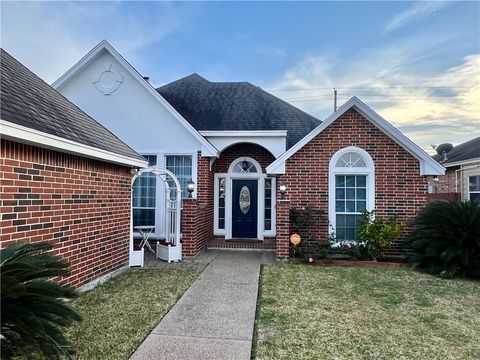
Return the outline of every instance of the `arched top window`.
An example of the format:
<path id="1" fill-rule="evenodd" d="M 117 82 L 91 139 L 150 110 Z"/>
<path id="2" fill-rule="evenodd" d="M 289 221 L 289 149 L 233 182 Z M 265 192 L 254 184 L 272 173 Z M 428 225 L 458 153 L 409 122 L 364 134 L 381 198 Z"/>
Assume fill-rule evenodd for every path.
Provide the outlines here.
<path id="1" fill-rule="evenodd" d="M 335 167 L 360 168 L 364 168 L 367 167 L 366 161 L 364 159 L 359 153 L 355 152 L 348 152 L 340 156 L 335 165 Z"/>
<path id="2" fill-rule="evenodd" d="M 366 210 L 371 211 L 374 209 L 375 196 L 375 177 L 373 160 L 366 150 L 355 147 L 346 147 L 336 152 L 332 157 L 330 161 L 329 172 L 329 219 L 331 230 L 331 234 L 336 240 L 336 244 L 353 243 L 358 241 L 358 229 L 360 222 L 362 212 Z"/>
<path id="3" fill-rule="evenodd" d="M 250 158 L 241 158 L 236 160 L 231 164 L 229 169 L 229 173 L 245 174 L 256 173 L 261 173 L 261 169 L 259 164 L 254 160 Z"/>

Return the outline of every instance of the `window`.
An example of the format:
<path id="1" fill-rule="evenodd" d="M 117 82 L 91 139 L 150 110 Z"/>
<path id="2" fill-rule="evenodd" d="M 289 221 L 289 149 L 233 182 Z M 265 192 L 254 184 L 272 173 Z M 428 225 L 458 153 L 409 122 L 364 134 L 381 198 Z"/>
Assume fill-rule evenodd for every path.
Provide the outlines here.
<path id="1" fill-rule="evenodd" d="M 264 223 L 264 227 L 265 231 L 269 231 L 272 230 L 272 180 L 271 178 L 267 178 L 266 180 L 265 178 L 265 205 Z"/>
<path id="2" fill-rule="evenodd" d="M 256 165 L 250 161 L 246 160 L 244 160 L 239 162 L 234 166 L 232 171 L 235 173 L 257 173 L 258 171 Z"/>
<path id="3" fill-rule="evenodd" d="M 166 158 L 166 168 L 175 174 L 180 184 L 182 192 L 182 197 L 187 198 L 189 194 L 187 190 L 187 184 L 192 178 L 192 156 L 176 155 L 167 155 Z M 175 188 L 174 182 L 170 178 L 169 184 L 173 189 Z M 176 198 L 176 194 L 174 190 L 172 190 L 171 195 L 172 200 Z"/>
<path id="4" fill-rule="evenodd" d="M 367 152 L 359 148 L 353 147 L 349 147 L 340 150 L 331 157 L 329 172 L 329 222 L 333 233 L 337 242 L 354 242 L 358 241 L 358 236 L 357 232 L 362 212 L 366 210 L 370 211 L 374 209 L 374 169 L 373 160 Z"/>
<path id="5" fill-rule="evenodd" d="M 480 201 L 480 176 L 470 176 L 469 179 L 469 200 L 475 200 Z"/>
<path id="6" fill-rule="evenodd" d="M 225 229 L 225 192 L 226 178 L 218 178 L 218 229 L 223 230 Z"/>
<path id="7" fill-rule="evenodd" d="M 156 175 L 151 173 L 145 173 L 136 178 L 133 187 L 132 203 L 133 213 L 133 226 L 151 225 L 155 225 L 155 213 L 156 191 Z M 152 166 L 156 165 L 157 159 L 156 155 L 143 155 L 148 161 L 148 165 Z"/>
<path id="8" fill-rule="evenodd" d="M 357 230 L 359 223 L 361 213 L 366 210 L 366 175 L 335 175 L 335 201 L 336 223 L 336 238 L 340 241 L 348 241 L 350 242 L 357 241 Z"/>

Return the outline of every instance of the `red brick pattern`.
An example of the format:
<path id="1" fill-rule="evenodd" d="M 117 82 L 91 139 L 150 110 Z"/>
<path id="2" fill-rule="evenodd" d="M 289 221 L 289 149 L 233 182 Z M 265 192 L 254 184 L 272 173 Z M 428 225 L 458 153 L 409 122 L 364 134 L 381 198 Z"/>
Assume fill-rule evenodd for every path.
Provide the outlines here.
<path id="1" fill-rule="evenodd" d="M 51 241 L 54 246 L 53 252 L 70 262 L 71 276 L 57 280 L 62 283 L 78 287 L 106 274 L 127 264 L 130 227 L 131 174 L 129 168 L 45 149 L 1 139 L 0 177 L 1 191 L 1 226 L 0 247 L 5 247 L 16 241 L 34 242 L 39 241 Z"/>
<path id="2" fill-rule="evenodd" d="M 202 157 L 198 152 L 197 163 L 197 183 L 196 185 L 197 199 L 184 199 L 183 204 L 182 227 L 182 246 L 183 256 L 196 256 L 198 252 L 205 248 L 207 241 L 213 238 L 214 199 L 214 174 L 210 169 L 210 160 L 206 157 Z"/>
<path id="3" fill-rule="evenodd" d="M 319 240 L 326 239 L 328 231 L 328 181 L 329 161 L 335 152 L 347 146 L 356 146 L 368 152 L 374 161 L 375 169 L 375 206 L 378 216 L 388 216 L 397 215 L 399 220 L 404 222 L 415 215 L 420 207 L 426 203 L 427 183 L 427 177 L 419 174 L 419 161 L 372 124 L 354 109 L 350 109 L 289 159 L 286 164 L 286 174 L 279 177 L 278 183 L 285 183 L 287 187 L 287 197 L 291 202 L 291 207 L 299 207 L 308 206 L 325 211 L 325 215 L 315 232 Z M 402 251 L 398 241 L 387 255 L 399 255 Z M 279 242 L 277 225 L 277 242 Z"/>
<path id="4" fill-rule="evenodd" d="M 266 167 L 272 163 L 275 159 L 273 155 L 269 151 L 262 147 L 258 145 L 250 143 L 240 143 L 231 146 L 223 151 L 218 159 L 215 160 L 213 164 L 212 169 L 214 173 L 227 173 L 228 169 L 232 162 L 240 157 L 249 157 L 255 159 L 259 163 L 262 168 L 262 171 L 265 172 Z"/>
<path id="5" fill-rule="evenodd" d="M 458 166 L 456 167 L 450 167 L 446 170 L 445 174 L 440 176 L 434 177 L 432 176 L 428 178 L 428 184 L 434 188 L 434 193 L 439 194 L 456 193 L 456 190 L 461 190 L 461 183 L 459 180 L 457 184 L 455 173 L 460 167 Z M 433 180 L 437 178 L 437 181 Z"/>
<path id="6" fill-rule="evenodd" d="M 278 258 L 287 259 L 289 256 L 289 248 L 290 226 L 290 222 L 289 218 L 290 214 L 290 201 L 277 197 L 276 208 L 277 213 L 276 214 L 277 218 L 276 227 L 276 254 Z"/>

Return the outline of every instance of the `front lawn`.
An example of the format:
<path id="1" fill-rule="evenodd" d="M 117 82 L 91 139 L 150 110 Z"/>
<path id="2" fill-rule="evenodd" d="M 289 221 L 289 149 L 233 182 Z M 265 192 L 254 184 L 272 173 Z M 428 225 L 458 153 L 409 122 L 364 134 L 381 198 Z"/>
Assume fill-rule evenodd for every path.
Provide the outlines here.
<path id="1" fill-rule="evenodd" d="M 480 359 L 480 282 L 461 280 L 445 280 L 406 269 L 394 269 L 351 267 L 324 267 L 301 265 L 269 265 L 262 268 L 261 291 L 256 349 L 257 359 L 453 359 Z"/>
<path id="2" fill-rule="evenodd" d="M 193 270 L 160 270 L 130 269 L 91 291 L 84 293 L 71 304 L 83 316 L 84 321 L 68 330 L 68 335 L 77 349 L 76 359 L 128 359 L 153 328 L 182 295 L 198 274 Z"/>

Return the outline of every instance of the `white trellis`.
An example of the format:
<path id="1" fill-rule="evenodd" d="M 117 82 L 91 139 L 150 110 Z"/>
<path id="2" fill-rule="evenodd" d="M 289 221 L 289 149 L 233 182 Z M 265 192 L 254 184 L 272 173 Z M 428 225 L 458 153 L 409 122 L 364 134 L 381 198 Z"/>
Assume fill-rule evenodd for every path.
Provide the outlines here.
<path id="1" fill-rule="evenodd" d="M 170 171 L 156 166 L 141 169 L 133 176 L 131 184 L 132 188 L 132 201 L 133 199 L 133 188 L 135 180 L 144 173 L 149 173 L 155 174 L 157 179 L 159 179 L 163 182 L 165 191 L 164 204 L 165 243 L 157 241 L 156 248 L 156 257 L 169 262 L 182 260 L 182 245 L 180 240 L 181 232 L 181 219 L 182 191 L 177 177 Z M 133 206 L 131 206 L 130 237 L 130 249 L 129 266 L 144 266 L 144 248 L 137 250 L 134 249 L 133 229 Z M 168 181 L 170 178 L 174 183 L 174 190 L 170 185 Z M 176 197 L 172 200 L 172 191 L 175 191 Z"/>

